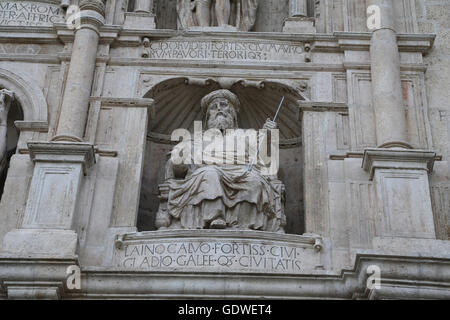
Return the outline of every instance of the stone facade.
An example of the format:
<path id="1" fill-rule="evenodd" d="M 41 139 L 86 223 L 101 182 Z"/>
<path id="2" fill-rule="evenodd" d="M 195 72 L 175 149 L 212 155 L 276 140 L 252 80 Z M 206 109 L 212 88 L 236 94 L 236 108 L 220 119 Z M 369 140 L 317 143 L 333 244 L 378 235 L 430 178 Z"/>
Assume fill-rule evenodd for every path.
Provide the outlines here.
<path id="1" fill-rule="evenodd" d="M 0 116 L 2 156 L 0 218 L 0 299 L 159 298 L 226 298 L 449 299 L 450 295 L 450 101 L 449 93 L 450 73 L 450 3 L 446 0 L 286 0 L 232 1 L 229 25 L 209 20 L 209 25 L 180 26 L 176 0 L 8 0 L 0 2 L 0 89 L 3 93 Z M 273 118 L 282 97 L 286 99 L 277 120 L 280 139 L 278 179 L 284 188 L 285 233 L 236 229 L 183 229 L 157 230 L 156 216 L 164 199 L 167 155 L 176 143 L 169 138 L 176 128 L 193 131 L 195 121 L 202 121 L 201 98 L 221 88 L 231 91 L 240 99 L 239 127 L 261 129 L 267 118 Z M 228 6 L 225 0 L 213 8 L 213 2 L 201 1 L 213 16 Z M 256 14 L 256 20 L 239 29 L 239 20 Z"/>

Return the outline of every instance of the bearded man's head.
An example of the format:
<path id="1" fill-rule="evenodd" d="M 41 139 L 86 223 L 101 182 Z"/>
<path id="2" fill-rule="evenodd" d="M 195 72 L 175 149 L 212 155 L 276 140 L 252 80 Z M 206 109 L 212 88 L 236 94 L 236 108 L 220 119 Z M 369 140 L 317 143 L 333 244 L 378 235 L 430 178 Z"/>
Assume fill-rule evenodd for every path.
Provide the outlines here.
<path id="1" fill-rule="evenodd" d="M 203 111 L 205 114 L 205 124 L 207 129 L 215 128 L 220 130 L 233 129 L 238 127 L 237 114 L 240 104 L 237 96 L 228 90 L 216 90 L 204 97 L 201 102 Z"/>

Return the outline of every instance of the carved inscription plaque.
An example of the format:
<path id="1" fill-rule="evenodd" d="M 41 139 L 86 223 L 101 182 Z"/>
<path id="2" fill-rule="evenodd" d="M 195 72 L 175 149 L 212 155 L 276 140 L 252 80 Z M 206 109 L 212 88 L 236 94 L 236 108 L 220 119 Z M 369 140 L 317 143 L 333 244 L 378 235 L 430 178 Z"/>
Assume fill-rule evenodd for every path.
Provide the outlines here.
<path id="1" fill-rule="evenodd" d="M 51 26 L 55 23 L 59 23 L 64 22 L 64 13 L 60 7 L 56 4 L 42 2 L 28 1 L 2 1 L 0 3 L 0 26 Z"/>
<path id="2" fill-rule="evenodd" d="M 200 41 L 191 39 L 182 39 L 178 40 L 164 40 L 151 42 L 148 49 L 148 58 L 153 59 L 214 60 L 237 61 L 264 61 L 297 62 L 304 57 L 304 48 L 302 43 L 296 43 L 276 41 L 260 40 L 221 40 L 217 39 Z"/>
<path id="3" fill-rule="evenodd" d="M 116 266 L 120 269 L 146 271 L 181 271 L 244 272 L 292 273 L 294 274 L 307 273 L 320 268 L 320 253 L 315 250 L 313 246 L 314 240 L 308 239 L 300 239 L 300 241 L 286 241 L 262 239 L 233 237 L 191 237 L 151 239 L 150 232 L 147 239 L 125 239 L 115 251 Z"/>

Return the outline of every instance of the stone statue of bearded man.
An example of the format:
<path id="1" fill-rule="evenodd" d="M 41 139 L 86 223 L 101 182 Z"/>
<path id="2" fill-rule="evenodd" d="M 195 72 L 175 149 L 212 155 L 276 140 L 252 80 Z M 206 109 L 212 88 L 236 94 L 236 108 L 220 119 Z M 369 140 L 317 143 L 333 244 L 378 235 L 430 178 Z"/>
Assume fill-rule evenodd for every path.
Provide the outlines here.
<path id="1" fill-rule="evenodd" d="M 237 141 L 245 131 L 238 128 L 237 116 L 240 104 L 237 96 L 228 90 L 217 90 L 204 97 L 201 102 L 204 113 L 204 126 L 208 129 L 203 135 L 203 139 L 199 142 L 201 146 L 192 141 L 183 141 L 175 146 L 166 168 L 166 184 L 168 188 L 167 208 L 158 210 L 156 226 L 162 229 L 231 229 L 258 230 L 274 232 L 284 232 L 285 219 L 283 201 L 284 186 L 273 176 L 264 176 L 258 161 L 252 170 L 248 170 L 250 155 L 255 154 L 258 147 L 257 143 L 247 143 L 245 153 L 239 152 L 234 148 L 225 148 L 225 139 L 212 139 L 215 135 L 231 137 L 232 141 Z M 186 148 L 187 144 L 195 150 L 199 147 L 203 150 L 201 164 L 191 158 L 186 162 L 175 164 L 173 156 Z M 276 129 L 276 123 L 268 120 L 263 129 L 272 130 Z M 210 146 L 218 141 L 221 145 Z M 232 159 L 232 161 L 219 161 L 224 159 Z M 207 140 L 205 135 L 212 132 Z"/>

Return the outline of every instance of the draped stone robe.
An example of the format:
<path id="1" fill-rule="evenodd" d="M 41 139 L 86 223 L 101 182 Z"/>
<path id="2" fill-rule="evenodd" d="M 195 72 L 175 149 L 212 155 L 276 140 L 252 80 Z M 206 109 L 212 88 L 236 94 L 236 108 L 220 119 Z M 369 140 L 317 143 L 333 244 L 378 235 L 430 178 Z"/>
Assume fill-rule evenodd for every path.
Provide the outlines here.
<path id="1" fill-rule="evenodd" d="M 230 20 L 229 23 L 240 31 L 250 31 L 253 27 L 255 23 L 258 4 L 258 0 L 230 0 L 231 10 Z M 186 29 L 192 27 L 199 26 L 197 20 L 193 11 L 195 7 L 195 1 L 191 0 L 177 0 L 177 12 L 179 21 L 182 25 L 181 27 Z M 211 11 L 211 26 L 217 26 L 217 22 L 215 16 L 215 0 L 212 0 Z"/>
<path id="2" fill-rule="evenodd" d="M 253 160 L 257 147 L 256 143 L 249 143 L 244 153 L 236 150 L 227 150 L 219 145 L 223 142 L 219 140 L 203 141 L 203 164 L 193 164 L 193 153 L 191 157 L 184 179 L 174 179 L 171 160 L 169 160 L 167 171 L 169 188 L 168 207 L 168 212 L 176 222 L 177 226 L 186 229 L 202 229 L 207 228 L 209 223 L 219 217 L 217 212 L 222 210 L 228 228 L 261 230 L 275 232 L 282 232 L 285 224 L 284 210 L 277 204 L 281 203 L 282 191 L 273 182 L 274 178 L 261 175 L 261 168 L 259 164 L 255 165 L 253 170 L 245 177 L 237 181 L 234 180 L 248 170 L 249 163 Z M 188 144 L 196 146 L 190 141 L 184 141 L 173 148 L 173 153 L 179 152 Z M 232 139 L 236 141 L 243 132 L 242 130 L 236 130 Z M 228 159 L 233 160 L 234 164 L 220 164 L 221 159 Z M 213 204 L 210 201 L 221 199 Z M 219 204 L 221 208 L 213 207 Z"/>

